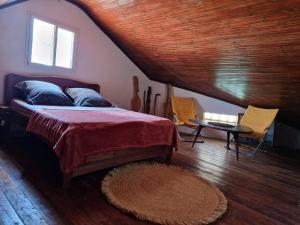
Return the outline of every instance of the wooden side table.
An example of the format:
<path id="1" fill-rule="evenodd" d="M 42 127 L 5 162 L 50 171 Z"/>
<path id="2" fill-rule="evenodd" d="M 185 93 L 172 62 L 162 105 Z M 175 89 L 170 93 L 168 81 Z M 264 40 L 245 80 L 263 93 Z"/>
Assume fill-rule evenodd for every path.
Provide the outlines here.
<path id="1" fill-rule="evenodd" d="M 200 135 L 202 129 L 205 128 L 210 128 L 219 130 L 227 132 L 227 145 L 224 147 L 228 150 L 231 150 L 229 146 L 230 138 L 230 134 L 234 135 L 235 145 L 236 157 L 238 161 L 239 159 L 239 135 L 242 134 L 248 134 L 254 132 L 250 128 L 239 125 L 229 125 L 223 126 L 222 123 L 217 123 L 210 121 L 202 120 L 196 119 L 198 120 L 191 120 L 198 125 L 197 130 L 197 132 L 192 146 L 193 148 L 196 142 L 196 141 Z"/>

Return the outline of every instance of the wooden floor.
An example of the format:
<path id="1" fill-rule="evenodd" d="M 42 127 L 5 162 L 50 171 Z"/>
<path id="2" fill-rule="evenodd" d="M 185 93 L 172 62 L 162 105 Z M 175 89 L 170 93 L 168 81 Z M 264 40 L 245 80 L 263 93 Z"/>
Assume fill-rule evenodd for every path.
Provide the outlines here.
<path id="1" fill-rule="evenodd" d="M 0 225 L 7 225 L 18 224 L 23 225 L 54 224 L 95 225 L 99 224 L 112 225 L 120 225 L 151 224 L 139 221 L 132 216 L 124 214 L 114 207 L 108 204 L 100 190 L 100 183 L 107 170 L 75 178 L 70 189 L 66 190 L 61 189 L 60 182 L 60 175 L 56 158 L 45 145 L 31 138 L 26 138 L 12 141 L 1 147 L 0 154 Z M 228 200 L 228 209 L 225 215 L 214 224 L 222 225 L 244 225 L 248 224 L 267 225 L 295 225 L 300 224 L 300 160 L 296 155 L 283 153 L 260 153 L 254 158 L 241 157 L 238 163 L 233 152 L 228 152 L 223 148 L 224 142 L 206 139 L 204 144 L 198 144 L 193 150 L 190 143 L 180 143 L 180 151 L 175 153 L 173 163 L 188 168 L 193 172 L 217 185 L 224 193 Z"/>

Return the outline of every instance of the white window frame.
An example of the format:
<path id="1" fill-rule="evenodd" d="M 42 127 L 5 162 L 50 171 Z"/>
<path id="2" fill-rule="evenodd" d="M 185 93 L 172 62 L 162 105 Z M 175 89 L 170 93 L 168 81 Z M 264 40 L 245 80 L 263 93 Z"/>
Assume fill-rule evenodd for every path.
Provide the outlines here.
<path id="1" fill-rule="evenodd" d="M 33 68 L 40 69 L 44 70 L 44 69 L 56 72 L 74 72 L 76 69 L 77 49 L 78 37 L 78 33 L 77 29 L 70 26 L 65 25 L 61 23 L 35 14 L 29 13 L 28 26 L 27 44 L 26 53 L 26 64 L 29 66 Z M 31 61 L 33 34 L 33 24 L 34 18 L 51 24 L 55 26 L 54 36 L 54 40 L 53 65 L 51 66 L 46 65 L 32 62 Z M 71 68 L 67 68 L 58 66 L 55 65 L 56 58 L 56 54 L 57 48 L 56 50 L 57 40 L 57 32 L 58 28 L 60 28 L 65 29 L 74 33 L 73 54 L 72 62 L 72 66 Z"/>

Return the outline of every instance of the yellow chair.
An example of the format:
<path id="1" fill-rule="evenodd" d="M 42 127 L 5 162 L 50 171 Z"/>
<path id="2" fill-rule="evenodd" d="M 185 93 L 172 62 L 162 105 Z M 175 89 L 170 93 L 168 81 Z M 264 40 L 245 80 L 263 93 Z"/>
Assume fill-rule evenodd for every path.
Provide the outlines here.
<path id="1" fill-rule="evenodd" d="M 250 128 L 253 130 L 253 133 L 240 135 L 240 137 L 249 138 L 259 140 L 259 145 L 255 148 L 254 148 L 247 146 L 246 147 L 250 148 L 255 150 L 251 153 L 247 153 L 243 152 L 240 152 L 249 156 L 253 156 L 256 154 L 264 140 L 266 134 L 274 121 L 279 109 L 265 109 L 259 108 L 249 105 L 244 114 L 239 124 Z"/>
<path id="2" fill-rule="evenodd" d="M 197 116 L 196 111 L 196 103 L 194 98 L 190 97 L 183 97 L 171 96 L 172 109 L 173 115 L 173 119 L 176 125 L 179 126 L 185 126 L 194 129 L 192 135 L 196 132 L 197 128 L 197 124 L 194 123 L 190 120 L 195 120 Z M 191 140 L 181 140 L 184 142 L 194 142 Z M 203 143 L 203 141 L 197 141 L 197 143 Z"/>

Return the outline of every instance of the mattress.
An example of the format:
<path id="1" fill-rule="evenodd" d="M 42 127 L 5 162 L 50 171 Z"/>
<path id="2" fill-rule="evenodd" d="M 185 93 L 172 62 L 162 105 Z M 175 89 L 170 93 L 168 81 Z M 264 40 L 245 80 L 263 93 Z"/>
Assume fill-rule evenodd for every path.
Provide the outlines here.
<path id="1" fill-rule="evenodd" d="M 71 110 L 106 110 L 109 108 L 105 107 L 89 107 L 69 106 L 60 106 L 40 105 L 31 105 L 22 100 L 18 99 L 13 99 L 10 106 L 12 110 L 24 116 L 29 118 L 33 112 L 36 112 L 37 110 L 44 109 L 52 109 Z M 117 107 L 109 107 L 110 110 L 117 109 Z"/>

